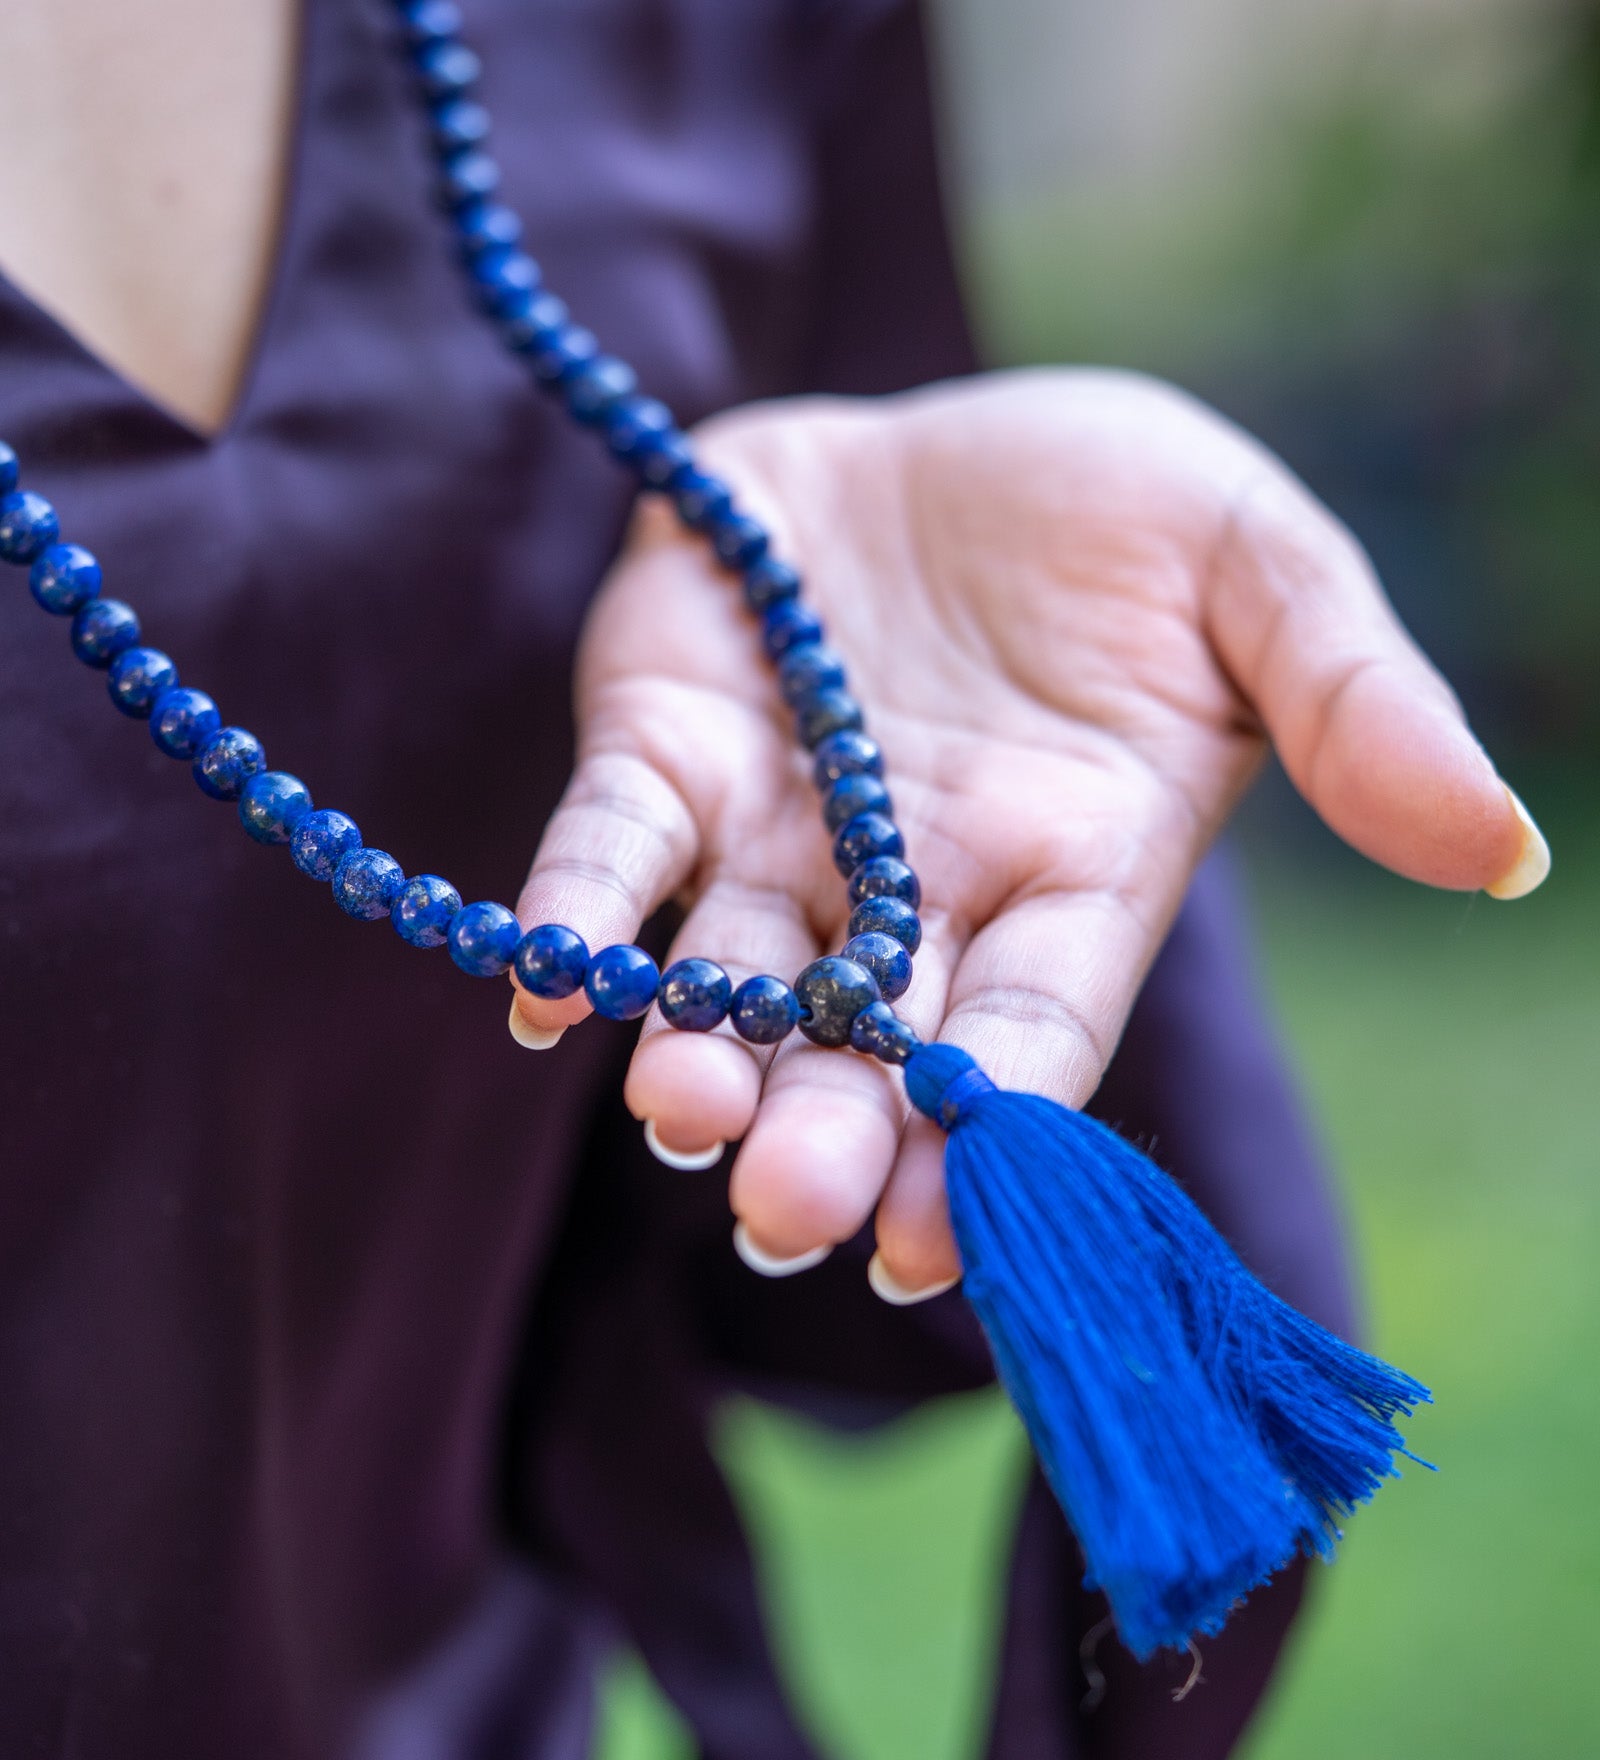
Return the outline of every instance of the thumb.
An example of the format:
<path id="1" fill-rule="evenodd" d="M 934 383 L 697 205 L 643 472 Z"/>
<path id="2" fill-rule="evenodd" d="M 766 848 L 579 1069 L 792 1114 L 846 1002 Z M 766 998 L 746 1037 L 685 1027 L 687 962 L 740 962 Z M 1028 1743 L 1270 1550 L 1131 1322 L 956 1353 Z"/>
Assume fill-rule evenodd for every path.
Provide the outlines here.
<path id="1" fill-rule="evenodd" d="M 1456 697 L 1399 623 L 1358 543 L 1297 481 L 1276 467 L 1255 479 L 1236 506 L 1215 557 L 1205 607 L 1211 638 L 1226 668 L 1260 714 L 1291 779 L 1328 825 L 1357 850 L 1408 878 L 1442 888 L 1487 891 L 1496 898 L 1517 898 L 1540 884 L 1550 868 L 1549 846 L 1471 732 Z"/>

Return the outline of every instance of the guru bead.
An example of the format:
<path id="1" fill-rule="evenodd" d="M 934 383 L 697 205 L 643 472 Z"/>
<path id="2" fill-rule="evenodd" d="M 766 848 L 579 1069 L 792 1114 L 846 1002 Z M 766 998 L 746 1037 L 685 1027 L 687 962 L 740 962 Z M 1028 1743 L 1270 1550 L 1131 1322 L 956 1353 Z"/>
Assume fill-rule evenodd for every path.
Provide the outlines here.
<path id="1" fill-rule="evenodd" d="M 202 746 L 221 725 L 220 714 L 212 698 L 203 691 L 179 686 L 163 692 L 153 706 L 150 719 L 151 736 L 158 748 L 171 757 L 192 761 Z"/>
<path id="2" fill-rule="evenodd" d="M 13 491 L 0 498 L 0 559 L 16 565 L 29 564 L 59 538 L 59 521 L 52 505 L 43 497 L 31 491 Z"/>
<path id="3" fill-rule="evenodd" d="M 134 718 L 147 718 L 159 697 L 179 683 L 176 665 L 163 651 L 147 647 L 129 647 L 114 657 L 107 673 L 108 692 L 114 705 L 123 713 Z"/>
<path id="4" fill-rule="evenodd" d="M 857 906 L 869 897 L 890 896 L 905 900 L 915 911 L 921 904 L 921 887 L 915 872 L 897 856 L 876 856 L 863 862 L 849 877 L 848 894 L 852 906 Z"/>
<path id="5" fill-rule="evenodd" d="M 118 600 L 101 598 L 89 602 L 75 616 L 69 633 L 74 653 L 84 664 L 98 668 L 108 667 L 117 654 L 135 645 L 140 637 L 140 622 L 132 608 Z"/>
<path id="6" fill-rule="evenodd" d="M 662 975 L 657 995 L 657 1004 L 664 1019 L 673 1027 L 683 1031 L 704 1032 L 712 1030 L 726 1018 L 731 1004 L 732 984 L 725 970 L 711 961 L 699 957 L 675 961 Z"/>
<path id="7" fill-rule="evenodd" d="M 513 962 L 517 983 L 531 995 L 546 1000 L 562 1000 L 574 994 L 583 984 L 590 957 L 589 949 L 581 936 L 564 925 L 544 924 L 529 930 L 518 945 Z"/>
<path id="8" fill-rule="evenodd" d="M 240 794 L 238 808 L 241 825 L 252 838 L 263 844 L 276 845 L 289 843 L 296 827 L 312 809 L 311 797 L 306 785 L 297 778 L 285 772 L 263 771 L 251 777 Z"/>
<path id="9" fill-rule="evenodd" d="M 880 999 L 879 987 L 872 973 L 863 966 L 847 958 L 833 954 L 814 961 L 802 971 L 793 986 L 800 1006 L 799 1030 L 809 1041 L 827 1047 L 841 1047 L 849 1043 L 852 1023 L 861 1011 Z"/>
<path id="10" fill-rule="evenodd" d="M 459 969 L 471 976 L 497 977 L 508 971 L 522 934 L 515 915 L 503 905 L 489 900 L 463 906 L 449 925 L 448 940 L 451 957 Z"/>
<path id="11" fill-rule="evenodd" d="M 89 551 L 78 545 L 57 543 L 50 546 L 32 564 L 29 577 L 30 592 L 42 609 L 58 615 L 73 614 L 99 595 L 102 577 L 99 563 Z"/>
<path id="12" fill-rule="evenodd" d="M 391 921 L 396 931 L 408 944 L 421 948 L 439 947 L 446 942 L 451 922 L 462 907 L 460 895 L 454 886 L 438 875 L 425 874 L 409 878 L 391 908 Z"/>
<path id="13" fill-rule="evenodd" d="M 388 916 L 405 883 L 405 876 L 399 863 L 384 850 L 362 847 L 345 854 L 334 871 L 332 882 L 333 896 L 340 909 L 356 919 L 374 921 Z"/>
<path id="14" fill-rule="evenodd" d="M 250 777 L 266 768 L 264 751 L 259 740 L 245 728 L 222 727 L 206 741 L 197 754 L 191 769 L 196 783 L 207 795 L 220 800 L 237 800 Z"/>
<path id="15" fill-rule="evenodd" d="M 912 981 L 912 958 L 900 941 L 886 933 L 871 931 L 851 937 L 842 949 L 842 957 L 864 967 L 875 978 L 884 999 L 892 1001 L 904 994 Z"/>
<path id="16" fill-rule="evenodd" d="M 914 955 L 921 944 L 921 923 L 914 908 L 902 898 L 886 894 L 864 898 L 851 912 L 847 931 L 852 937 L 872 932 L 884 933 L 892 936 L 902 944 L 908 953 Z"/>
<path id="17" fill-rule="evenodd" d="M 655 998 L 659 982 L 659 971 L 653 958 L 640 947 L 619 943 L 592 955 L 585 974 L 585 990 L 596 1012 L 612 1020 L 633 1020 L 644 1014 Z"/>
<path id="18" fill-rule="evenodd" d="M 291 859 L 300 871 L 316 881 L 330 882 L 343 858 L 362 847 L 360 829 L 349 816 L 336 810 L 320 809 L 311 812 L 296 826 L 290 840 Z"/>
<path id="19" fill-rule="evenodd" d="M 733 993 L 730 1010 L 731 1023 L 736 1033 L 748 1043 L 766 1045 L 778 1043 L 797 1026 L 800 1016 L 800 1004 L 793 989 L 781 979 L 768 975 L 758 975 L 745 980 Z"/>

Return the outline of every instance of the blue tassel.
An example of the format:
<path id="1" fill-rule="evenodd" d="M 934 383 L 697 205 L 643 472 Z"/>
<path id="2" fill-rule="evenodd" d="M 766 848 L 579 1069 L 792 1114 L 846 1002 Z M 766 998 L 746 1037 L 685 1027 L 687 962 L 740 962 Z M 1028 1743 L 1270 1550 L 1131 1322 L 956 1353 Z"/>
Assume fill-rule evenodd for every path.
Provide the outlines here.
<path id="1" fill-rule="evenodd" d="M 1124 1642 L 1139 1658 L 1221 1629 L 1236 1601 L 1300 1552 L 1330 1554 L 1341 1518 L 1371 1496 L 1406 1450 L 1392 1420 L 1430 1398 L 1421 1384 L 1327 1333 L 1263 1288 L 1178 1186 L 1113 1130 L 1039 1096 L 998 1090 L 964 1051 L 937 1043 L 916 1051 L 904 1069 L 911 1102 L 947 1129 L 946 1172 L 950 1212 L 964 1267 L 964 1292 L 981 1320 L 1003 1381 L 1086 1556 L 1089 1586 L 1104 1589 Z"/>

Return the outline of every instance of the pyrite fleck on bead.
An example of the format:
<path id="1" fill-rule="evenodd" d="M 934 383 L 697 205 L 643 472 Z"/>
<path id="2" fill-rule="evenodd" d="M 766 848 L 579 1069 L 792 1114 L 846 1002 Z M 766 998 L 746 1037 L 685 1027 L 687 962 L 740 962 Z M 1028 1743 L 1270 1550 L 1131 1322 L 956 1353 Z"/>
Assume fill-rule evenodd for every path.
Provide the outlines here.
<path id="1" fill-rule="evenodd" d="M 697 1032 L 711 1031 L 728 1016 L 732 995 L 732 983 L 726 971 L 715 963 L 701 958 L 689 958 L 674 962 L 662 973 L 656 1000 L 663 1018 L 677 1030 Z"/>
<path id="2" fill-rule="evenodd" d="M 800 973 L 793 986 L 800 1008 L 799 1029 L 806 1038 L 819 1045 L 837 1048 L 849 1044 L 852 1024 L 861 1011 L 880 999 L 879 985 L 870 971 L 854 961 L 835 954 L 815 960 Z"/>

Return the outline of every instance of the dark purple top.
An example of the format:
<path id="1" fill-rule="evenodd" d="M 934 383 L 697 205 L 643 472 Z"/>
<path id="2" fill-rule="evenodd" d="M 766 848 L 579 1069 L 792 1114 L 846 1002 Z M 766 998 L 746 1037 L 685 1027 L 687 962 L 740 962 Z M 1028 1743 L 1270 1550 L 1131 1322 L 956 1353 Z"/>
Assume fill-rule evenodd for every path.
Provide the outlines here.
<path id="1" fill-rule="evenodd" d="M 13 575 L 0 612 L 0 1752 L 90 1760 L 564 1760 L 587 1752 L 593 1671 L 620 1637 L 638 1645 L 713 1757 L 811 1755 L 778 1687 L 733 1506 L 704 1442 L 707 1403 L 738 1380 L 855 1421 L 988 1376 L 981 1340 L 958 1296 L 899 1312 L 868 1295 L 862 1241 L 807 1278 L 766 1285 L 735 1262 L 721 1181 L 675 1177 L 646 1159 L 616 1097 L 631 1033 L 592 1023 L 537 1060 L 510 1043 L 501 998 L 379 927 L 355 926 L 118 715 Z M 511 897 L 570 761 L 569 669 L 580 619 L 628 512 L 623 474 L 539 399 L 460 296 L 383 0 L 310 0 L 293 177 L 274 285 L 239 414 L 212 443 L 155 408 L 17 292 L 0 283 L 0 431 L 190 679 L 408 868 L 446 871 L 468 897 Z M 876 393 L 970 367 L 940 214 L 919 31 L 899 0 L 471 0 L 508 186 L 553 285 L 686 419 L 759 395 L 819 389 Z M 1324 1320 L 1345 1322 L 1335 1225 L 1253 993 L 1224 875 L 1203 878 L 1143 999 L 1102 1104 L 1158 1146 L 1268 1279 Z M 1175 1713 L 1163 1686 L 1106 1658 L 1112 1691 L 1082 1714 L 1078 1639 L 1098 1618 L 1059 1518 L 1035 1488 L 1025 1510 L 998 1691 L 995 1760 L 1119 1753 L 1220 1754 L 1254 1702 L 1297 1588 L 1266 1594 L 1208 1660 L 1209 1687 Z"/>

